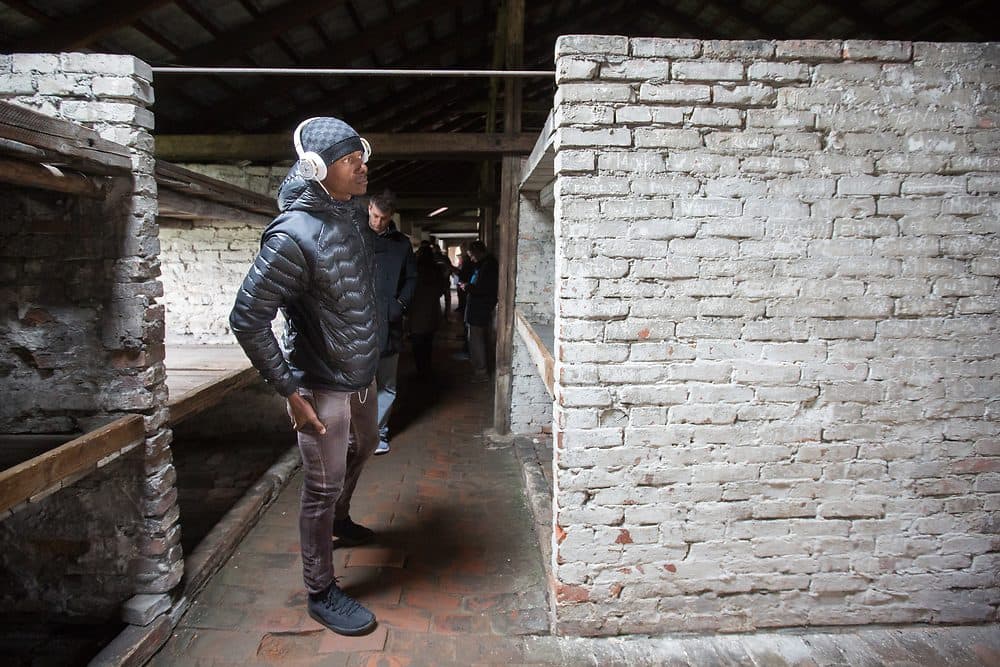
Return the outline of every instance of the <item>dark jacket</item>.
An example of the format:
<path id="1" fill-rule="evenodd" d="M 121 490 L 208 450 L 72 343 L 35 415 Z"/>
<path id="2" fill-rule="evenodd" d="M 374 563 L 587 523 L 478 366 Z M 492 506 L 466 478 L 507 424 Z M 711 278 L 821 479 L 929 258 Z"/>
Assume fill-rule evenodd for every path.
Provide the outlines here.
<path id="1" fill-rule="evenodd" d="M 474 270 L 466 289 L 467 293 L 465 316 L 465 322 L 470 325 L 477 326 L 488 326 L 492 321 L 493 312 L 498 300 L 498 262 L 491 254 L 487 254 L 481 261 L 475 264 Z"/>
<path id="2" fill-rule="evenodd" d="M 407 313 L 409 329 L 412 334 L 423 335 L 433 333 L 438 327 L 442 311 L 440 300 L 441 296 L 446 293 L 447 283 L 441 279 L 438 267 L 430 253 L 422 251 L 417 260 L 417 273 L 416 288 Z"/>
<path id="3" fill-rule="evenodd" d="M 353 391 L 369 386 L 374 377 L 378 362 L 379 328 L 376 315 L 373 238 L 364 212 L 353 204 L 334 201 L 317 185 L 290 174 L 279 190 L 278 203 L 281 214 L 264 230 L 259 253 L 242 284 L 230 316 L 230 326 L 251 362 L 270 385 L 285 397 L 300 387 Z M 284 339 L 287 355 L 286 360 L 270 327 L 279 307 L 288 319 Z"/>
<path id="4" fill-rule="evenodd" d="M 403 315 L 412 300 L 417 276 L 415 259 L 409 238 L 397 230 L 394 223 L 390 222 L 388 228 L 381 234 L 377 235 L 373 232 L 376 269 L 376 283 L 378 318 L 381 325 L 379 344 L 380 356 L 390 356 L 400 351 L 403 328 Z"/>

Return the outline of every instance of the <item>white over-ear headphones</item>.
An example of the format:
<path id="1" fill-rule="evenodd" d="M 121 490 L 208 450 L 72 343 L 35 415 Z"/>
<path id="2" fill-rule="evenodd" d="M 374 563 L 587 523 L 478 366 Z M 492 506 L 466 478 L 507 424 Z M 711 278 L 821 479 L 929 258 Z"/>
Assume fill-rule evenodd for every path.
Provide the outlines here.
<path id="1" fill-rule="evenodd" d="M 304 120 L 298 125 L 293 134 L 293 143 L 299 159 L 298 174 L 307 180 L 321 181 L 327 177 L 327 163 L 318 153 L 312 151 L 304 152 L 301 140 L 301 132 L 305 125 L 315 119 L 315 117 Z M 362 145 L 362 162 L 367 163 L 372 153 L 371 145 L 364 137 L 358 137 Z"/>
<path id="2" fill-rule="evenodd" d="M 304 126 L 315 118 L 310 118 L 301 122 L 294 131 L 293 137 L 293 141 L 299 160 L 298 172 L 305 180 L 320 181 L 326 178 L 327 172 L 327 166 L 324 160 L 318 153 L 310 151 L 306 153 L 303 149 L 301 142 L 301 132 Z"/>

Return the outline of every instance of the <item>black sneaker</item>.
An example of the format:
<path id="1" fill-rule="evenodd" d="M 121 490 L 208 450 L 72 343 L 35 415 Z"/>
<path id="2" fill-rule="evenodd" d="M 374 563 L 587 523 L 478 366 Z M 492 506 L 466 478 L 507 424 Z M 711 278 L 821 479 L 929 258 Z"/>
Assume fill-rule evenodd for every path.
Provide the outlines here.
<path id="1" fill-rule="evenodd" d="M 367 634 L 373 630 L 377 624 L 374 614 L 341 590 L 336 583 L 332 583 L 324 593 L 308 595 L 307 611 L 313 619 L 337 633 L 343 635 L 354 636 Z"/>
<path id="2" fill-rule="evenodd" d="M 357 524 L 348 517 L 344 519 L 335 519 L 333 527 L 333 535 L 338 538 L 338 543 L 343 546 L 355 546 L 367 543 L 373 540 L 375 536 L 375 532 L 366 527 Z"/>

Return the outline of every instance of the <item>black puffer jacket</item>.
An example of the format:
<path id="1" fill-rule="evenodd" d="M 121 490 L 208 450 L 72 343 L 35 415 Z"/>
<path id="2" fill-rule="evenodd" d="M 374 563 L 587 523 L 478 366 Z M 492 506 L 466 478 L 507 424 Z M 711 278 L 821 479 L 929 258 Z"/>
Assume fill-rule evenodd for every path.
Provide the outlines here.
<path id="1" fill-rule="evenodd" d="M 264 379 L 285 397 L 300 387 L 353 391 L 367 387 L 375 376 L 379 355 L 379 327 L 376 316 L 373 239 L 365 213 L 350 202 L 344 203 L 332 199 L 317 185 L 290 174 L 279 190 L 278 203 L 281 213 L 263 232 L 260 250 L 239 291 L 230 316 L 230 327 L 247 355 Z M 285 336 L 286 360 L 270 327 L 279 307 L 288 321 Z"/>
<path id="2" fill-rule="evenodd" d="M 416 285 L 417 275 L 415 258 L 409 238 L 395 227 L 395 223 L 390 222 L 386 230 L 381 234 L 373 236 L 376 267 L 376 284 L 379 322 L 381 327 L 379 345 L 382 358 L 398 353 L 401 348 L 403 325 L 403 314 L 409 307 Z"/>

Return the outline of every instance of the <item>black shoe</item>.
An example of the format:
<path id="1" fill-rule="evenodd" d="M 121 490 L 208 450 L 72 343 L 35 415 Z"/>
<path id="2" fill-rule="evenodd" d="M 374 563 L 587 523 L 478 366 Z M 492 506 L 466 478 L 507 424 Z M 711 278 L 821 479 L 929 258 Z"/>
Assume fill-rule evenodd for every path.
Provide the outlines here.
<path id="1" fill-rule="evenodd" d="M 363 635 L 372 631 L 377 624 L 374 614 L 341 590 L 336 583 L 332 583 L 325 592 L 317 594 L 309 594 L 307 606 L 309 615 L 318 622 L 339 634 L 351 636 Z"/>
<path id="2" fill-rule="evenodd" d="M 338 543 L 343 546 L 354 546 L 364 544 L 373 540 L 375 536 L 375 532 L 366 527 L 357 524 L 348 517 L 347 518 L 334 521 L 333 531 L 333 535 L 338 538 Z"/>

